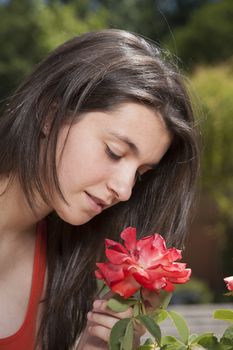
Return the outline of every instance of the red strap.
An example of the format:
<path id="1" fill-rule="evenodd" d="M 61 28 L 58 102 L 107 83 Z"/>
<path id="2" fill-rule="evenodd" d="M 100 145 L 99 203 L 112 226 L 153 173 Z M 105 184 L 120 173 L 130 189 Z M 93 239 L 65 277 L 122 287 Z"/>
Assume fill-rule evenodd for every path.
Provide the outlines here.
<path id="1" fill-rule="evenodd" d="M 45 274 L 46 270 L 46 221 L 41 221 L 37 226 L 36 234 L 36 238 L 33 269 L 32 282 L 30 296 L 27 310 L 26 315 L 24 321 L 22 325 L 17 332 L 10 336 L 2 339 L 0 339 L 0 350 L 33 350 L 35 341 L 36 323 L 37 315 L 39 302 L 40 302 L 43 290 Z"/>

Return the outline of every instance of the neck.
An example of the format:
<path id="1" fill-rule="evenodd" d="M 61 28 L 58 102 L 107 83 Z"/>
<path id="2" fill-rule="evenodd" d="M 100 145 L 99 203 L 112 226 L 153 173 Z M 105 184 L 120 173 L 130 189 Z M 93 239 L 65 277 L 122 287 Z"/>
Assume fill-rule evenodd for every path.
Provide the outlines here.
<path id="1" fill-rule="evenodd" d="M 20 184 L 17 177 L 14 177 L 12 181 L 9 184 L 9 178 L 5 177 L 0 177 L 0 240 L 7 237 L 17 236 L 23 233 L 34 232 L 36 223 L 46 216 L 51 211 L 49 207 L 45 204 L 37 205 L 35 212 L 31 209 L 25 197 L 24 193 Z"/>

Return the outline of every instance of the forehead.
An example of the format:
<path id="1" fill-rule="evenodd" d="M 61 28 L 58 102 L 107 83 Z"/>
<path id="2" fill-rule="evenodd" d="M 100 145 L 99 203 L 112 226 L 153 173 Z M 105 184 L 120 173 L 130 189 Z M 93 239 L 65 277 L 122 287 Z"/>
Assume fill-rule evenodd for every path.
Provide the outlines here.
<path id="1" fill-rule="evenodd" d="M 129 128 L 129 132 L 131 132 L 130 130 L 137 132 L 139 134 L 145 133 L 149 135 L 149 134 L 163 132 L 169 132 L 163 119 L 160 113 L 149 107 L 145 105 L 137 103 L 123 103 L 119 107 L 110 113 L 106 112 L 102 112 L 107 116 L 112 115 L 112 121 L 111 119 L 112 126 L 118 126 L 118 128 Z M 109 130 L 106 128 L 107 132 Z"/>
<path id="2" fill-rule="evenodd" d="M 91 128 L 99 133 L 108 140 L 114 141 L 122 144 L 126 144 L 139 158 L 141 153 L 144 158 L 159 160 L 161 157 L 161 153 L 164 153 L 169 146 L 172 138 L 171 134 L 167 128 L 164 121 L 159 113 L 152 109 L 142 104 L 136 103 L 124 103 L 113 111 L 91 112 L 87 113 L 87 118 L 84 118 Z"/>

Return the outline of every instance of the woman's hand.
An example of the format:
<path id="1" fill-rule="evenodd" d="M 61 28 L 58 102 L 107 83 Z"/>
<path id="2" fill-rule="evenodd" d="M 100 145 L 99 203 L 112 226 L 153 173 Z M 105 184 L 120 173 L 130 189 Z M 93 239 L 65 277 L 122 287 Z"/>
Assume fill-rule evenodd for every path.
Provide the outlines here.
<path id="1" fill-rule="evenodd" d="M 168 304 L 169 304 L 172 294 L 171 292 L 161 291 L 158 295 L 156 292 L 148 290 L 149 289 L 142 289 L 142 296 L 144 300 L 144 304 L 146 307 L 146 311 L 149 313 L 154 312 L 159 309 L 164 308 L 166 309 Z"/>
<path id="2" fill-rule="evenodd" d="M 95 300 L 93 304 L 93 309 L 89 312 L 87 316 L 88 322 L 79 342 L 77 350 L 108 350 L 108 343 L 112 327 L 121 319 L 131 317 L 132 315 L 132 308 L 130 308 L 124 312 L 116 313 L 110 310 L 107 306 L 107 300 Z M 135 341 L 135 347 L 139 346 L 140 342 L 140 338 L 145 332 L 144 328 L 140 326 L 137 326 L 134 337 Z"/>
<path id="3" fill-rule="evenodd" d="M 133 312 L 132 307 L 123 312 L 118 313 L 114 312 L 107 307 L 107 299 L 99 299 L 94 301 L 93 305 L 93 309 L 87 314 L 87 319 L 88 319 L 86 327 L 81 337 L 76 350 L 108 350 L 108 343 L 112 327 L 121 319 L 131 317 Z M 149 314 L 160 308 L 160 306 L 163 302 L 164 296 L 155 293 L 145 289 L 142 290 L 142 295 L 145 302 L 146 310 Z M 136 349 L 140 344 L 140 338 L 146 331 L 144 327 L 138 324 L 135 329 L 134 340 L 134 348 Z M 109 293 L 104 297 L 108 299 L 112 296 L 112 293 Z"/>

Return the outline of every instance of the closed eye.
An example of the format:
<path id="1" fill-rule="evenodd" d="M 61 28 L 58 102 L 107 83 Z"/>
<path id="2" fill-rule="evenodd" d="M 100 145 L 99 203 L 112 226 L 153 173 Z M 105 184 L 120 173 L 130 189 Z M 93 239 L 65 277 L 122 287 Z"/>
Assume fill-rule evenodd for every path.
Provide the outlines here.
<path id="1" fill-rule="evenodd" d="M 115 160 L 116 160 L 116 161 L 121 159 L 123 157 L 119 155 L 118 155 L 115 153 L 106 145 L 106 153 L 109 157 L 110 159 Z"/>

